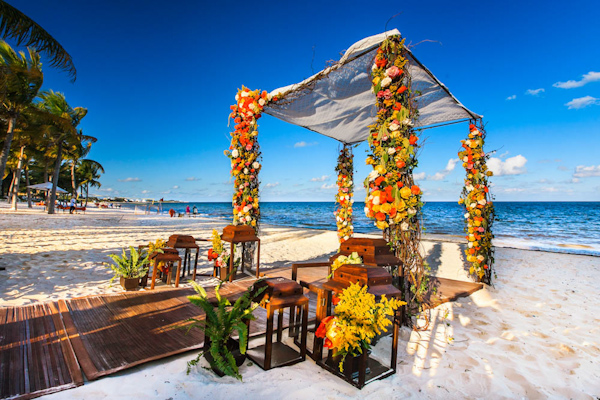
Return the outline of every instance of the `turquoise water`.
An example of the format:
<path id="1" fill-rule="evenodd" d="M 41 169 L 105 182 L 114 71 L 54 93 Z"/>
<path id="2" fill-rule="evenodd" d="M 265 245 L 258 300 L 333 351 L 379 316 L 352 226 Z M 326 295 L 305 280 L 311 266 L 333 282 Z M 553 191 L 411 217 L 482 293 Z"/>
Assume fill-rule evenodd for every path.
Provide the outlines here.
<path id="1" fill-rule="evenodd" d="M 497 245 L 512 247 L 594 255 L 600 256 L 600 202 L 495 202 L 497 218 L 494 227 Z M 261 202 L 262 223 L 273 225 L 318 229 L 336 230 L 334 215 L 335 206 L 334 202 Z M 424 205 L 423 212 L 423 224 L 426 234 L 440 235 L 463 236 L 464 220 L 462 207 L 455 202 L 431 202 Z M 183 214 L 187 205 L 198 207 L 198 213 L 202 216 L 230 221 L 232 217 L 231 203 L 183 203 L 164 205 L 166 212 L 170 207 Z M 363 211 L 364 203 L 356 202 L 354 209 L 354 227 L 356 233 L 380 233 L 366 217 Z"/>

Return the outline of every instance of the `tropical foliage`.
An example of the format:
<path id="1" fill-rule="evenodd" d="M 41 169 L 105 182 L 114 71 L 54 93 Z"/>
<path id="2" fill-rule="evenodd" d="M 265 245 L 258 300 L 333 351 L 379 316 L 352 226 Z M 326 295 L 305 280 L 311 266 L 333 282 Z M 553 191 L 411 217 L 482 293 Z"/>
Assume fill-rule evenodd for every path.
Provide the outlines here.
<path id="1" fill-rule="evenodd" d="M 344 145 L 339 155 L 336 170 L 338 174 L 337 180 L 338 190 L 336 197 L 337 209 L 334 213 L 336 220 L 338 236 L 340 244 L 352 237 L 354 233 L 352 214 L 353 212 L 353 193 L 354 189 L 353 174 L 353 159 L 352 148 L 348 145 Z"/>
<path id="2" fill-rule="evenodd" d="M 494 207 L 489 189 L 488 177 L 493 176 L 492 172 L 488 170 L 486 162 L 487 156 L 483 150 L 485 138 L 485 130 L 471 123 L 468 139 L 461 141 L 462 149 L 458 154 L 466 171 L 465 184 L 459 203 L 465 205 L 465 230 L 468 245 L 465 251 L 467 261 L 470 265 L 470 274 L 474 275 L 481 281 L 490 284 L 494 259 L 494 249 L 492 245 L 493 234 L 492 229 L 495 215 Z"/>
<path id="3" fill-rule="evenodd" d="M 101 187 L 99 179 L 104 170 L 101 164 L 87 157 L 96 138 L 85 134 L 77 127 L 87 112 L 86 108 L 70 106 L 62 93 L 51 91 L 40 92 L 43 81 L 42 68 L 38 52 L 31 47 L 24 51 L 16 52 L 6 43 L 0 40 L 0 175 L 2 182 L 0 194 L 6 194 L 12 204 L 12 208 L 16 210 L 19 191 L 23 184 L 27 185 L 52 181 L 53 189 L 47 199 L 49 213 L 53 213 L 56 186 L 70 188 L 74 197 L 79 190 L 82 197 L 85 191 L 86 205 L 90 187 Z M 31 191 L 27 190 L 28 201 L 31 208 Z M 0 0 L 0 11 L 7 5 Z M 0 28 L 6 20 L 3 13 Z"/>
<path id="4" fill-rule="evenodd" d="M 387 331 L 387 326 L 393 324 L 388 317 L 393 316 L 396 309 L 406 303 L 393 298 L 388 300 L 384 294 L 378 303 L 373 295 L 368 292 L 368 286 L 362 286 L 357 282 L 342 291 L 335 309 L 335 315 L 323 319 L 315 334 L 317 337 L 324 338 L 324 347 L 332 349 L 335 356 L 342 355 L 339 367 L 343 373 L 343 364 L 347 355 L 356 356 L 369 349 L 372 341 L 376 335 Z"/>
<path id="5" fill-rule="evenodd" d="M 113 260 L 113 263 L 105 263 L 114 273 L 114 277 L 110 279 L 111 282 L 118 277 L 129 278 L 127 279 L 138 278 L 144 276 L 148 270 L 147 266 L 149 258 L 149 254 L 144 250 L 139 251 L 132 246 L 130 246 L 128 255 L 124 248 L 121 255 L 113 254 L 107 256 Z"/>
<path id="6" fill-rule="evenodd" d="M 210 301 L 204 288 L 192 281 L 191 283 L 197 294 L 188 297 L 191 303 L 201 308 L 207 316 L 205 320 L 190 319 L 194 322 L 189 326 L 188 331 L 193 328 L 203 329 L 206 338 L 210 339 L 210 346 L 209 351 L 215 367 L 227 375 L 243 380 L 228 343 L 232 335 L 237 332 L 239 339 L 239 349 L 242 354 L 246 353 L 248 338 L 248 331 L 246 322 L 255 319 L 253 312 L 259 305 L 252 300 L 264 291 L 266 287 L 261 288 L 254 294 L 252 286 L 233 304 L 219 293 L 222 283 L 215 287 L 215 303 Z M 200 353 L 196 359 L 188 362 L 188 374 L 191 367 L 197 365 L 204 353 Z"/>

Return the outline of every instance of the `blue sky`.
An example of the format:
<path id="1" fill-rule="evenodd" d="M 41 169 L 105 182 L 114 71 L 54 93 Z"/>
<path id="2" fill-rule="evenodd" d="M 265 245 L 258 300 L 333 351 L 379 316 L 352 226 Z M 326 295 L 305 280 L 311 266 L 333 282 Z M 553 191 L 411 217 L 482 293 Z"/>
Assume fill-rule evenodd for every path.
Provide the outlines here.
<path id="1" fill-rule="evenodd" d="M 515 2 L 466 1 L 394 2 L 295 2 L 181 1 L 169 3 L 154 1 L 84 2 L 78 1 L 8 0 L 54 35 L 73 57 L 79 75 L 73 84 L 65 73 L 46 67 L 44 88 L 63 92 L 71 105 L 87 107 L 89 111 L 81 126 L 85 133 L 98 137 L 90 156 L 107 168 L 98 195 L 195 201 L 230 201 L 233 188 L 229 178 L 229 160 L 222 154 L 229 144 L 228 112 L 238 88 L 242 86 L 269 91 L 307 78 L 358 40 L 384 31 L 389 17 L 402 13 L 388 23 L 387 29 L 397 28 L 413 45 L 427 39 L 412 51 L 469 109 L 484 115 L 488 136 L 486 151 L 496 150 L 490 165 L 498 174 L 492 180 L 497 201 L 557 200 L 600 201 L 600 53 L 598 49 L 600 3 L 593 1 L 537 1 Z M 264 167 L 261 173 L 262 201 L 309 200 L 333 201 L 338 142 L 265 115 L 259 122 Z M 454 164 L 461 141 L 469 132 L 466 123 L 427 131 L 416 176 L 425 193 L 424 201 L 456 201 L 462 188 L 464 172 L 460 164 Z M 361 182 L 369 171 L 364 164 L 366 145 L 355 150 L 356 182 Z M 358 186 L 357 201 L 365 196 Z"/>

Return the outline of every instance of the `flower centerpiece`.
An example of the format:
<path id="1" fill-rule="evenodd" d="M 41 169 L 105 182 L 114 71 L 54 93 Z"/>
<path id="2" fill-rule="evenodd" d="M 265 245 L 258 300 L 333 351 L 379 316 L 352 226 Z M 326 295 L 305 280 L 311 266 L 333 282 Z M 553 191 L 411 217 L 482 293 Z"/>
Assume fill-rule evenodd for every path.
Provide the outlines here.
<path id="1" fill-rule="evenodd" d="M 257 120 L 261 117 L 264 106 L 271 100 L 266 91 L 250 90 L 244 86 L 235 96 L 236 104 L 231 106 L 230 118 L 234 119 L 234 130 L 231 134 L 232 138 L 230 147 L 224 154 L 231 159 L 231 175 L 234 179 L 233 212 L 233 225 L 243 224 L 253 226 L 257 231 L 260 214 L 259 205 L 259 182 L 258 175 L 261 169 L 260 158 L 261 153 L 258 141 L 258 127 Z"/>
<path id="2" fill-rule="evenodd" d="M 338 174 L 337 180 L 338 190 L 336 197 L 336 201 L 338 207 L 334 214 L 336 218 L 338 236 L 340 244 L 352 237 L 354 232 L 352 220 L 353 192 L 354 187 L 353 178 L 353 155 L 350 146 L 344 145 L 339 155 L 336 170 Z"/>
<path id="3" fill-rule="evenodd" d="M 494 260 L 492 243 L 493 235 L 491 230 L 494 219 L 494 207 L 489 190 L 488 178 L 494 174 L 488 170 L 486 163 L 487 156 L 483 150 L 485 131 L 474 124 L 470 124 L 468 139 L 461 141 L 462 149 L 458 154 L 466 171 L 465 185 L 459 203 L 465 206 L 465 230 L 468 246 L 465 252 L 467 260 L 470 264 L 470 274 L 476 275 L 481 281 L 491 284 L 491 270 Z"/>
<path id="4" fill-rule="evenodd" d="M 158 239 L 154 242 L 149 242 L 148 247 L 148 252 L 150 259 L 153 255 L 153 253 L 163 253 L 163 250 L 166 246 L 166 242 L 162 239 Z M 157 267 L 159 271 L 164 274 L 168 274 L 169 270 L 169 264 L 163 263 L 165 262 L 160 262 Z"/>
<path id="5" fill-rule="evenodd" d="M 315 334 L 320 338 L 324 338 L 324 347 L 331 349 L 334 357 L 341 356 L 339 368 L 343 373 L 343 365 L 347 355 L 357 356 L 370 348 L 370 344 L 376 335 L 387 331 L 387 326 L 393 324 L 388 317 L 393 316 L 396 309 L 406 303 L 393 298 L 388 300 L 384 294 L 378 303 L 374 295 L 367 292 L 368 288 L 355 282 L 341 292 L 335 310 L 335 315 L 327 317 L 322 320 Z"/>
<path id="6" fill-rule="evenodd" d="M 341 255 L 335 259 L 331 266 L 331 274 L 327 277 L 331 278 L 336 270 L 341 266 L 347 264 L 360 264 L 362 263 L 362 259 L 358 254 L 357 252 L 352 252 L 349 256 Z"/>
<path id="7" fill-rule="evenodd" d="M 215 267 L 226 267 L 229 262 L 229 254 L 223 245 L 219 232 L 213 228 L 211 241 L 212 243 L 212 248 L 209 249 L 207 255 L 209 261 L 214 261 Z"/>

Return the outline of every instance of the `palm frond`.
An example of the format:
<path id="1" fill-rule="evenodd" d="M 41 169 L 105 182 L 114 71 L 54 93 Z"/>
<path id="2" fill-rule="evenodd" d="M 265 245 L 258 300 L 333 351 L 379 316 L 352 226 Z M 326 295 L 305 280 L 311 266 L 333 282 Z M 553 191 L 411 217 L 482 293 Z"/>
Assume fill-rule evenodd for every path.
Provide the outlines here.
<path id="1" fill-rule="evenodd" d="M 66 71 L 74 82 L 76 78 L 76 69 L 71 56 L 62 46 L 62 45 L 37 23 L 17 9 L 7 3 L 4 0 L 0 0 L 0 36 L 12 39 L 16 41 L 17 45 L 32 46 L 49 57 L 50 65 Z"/>

